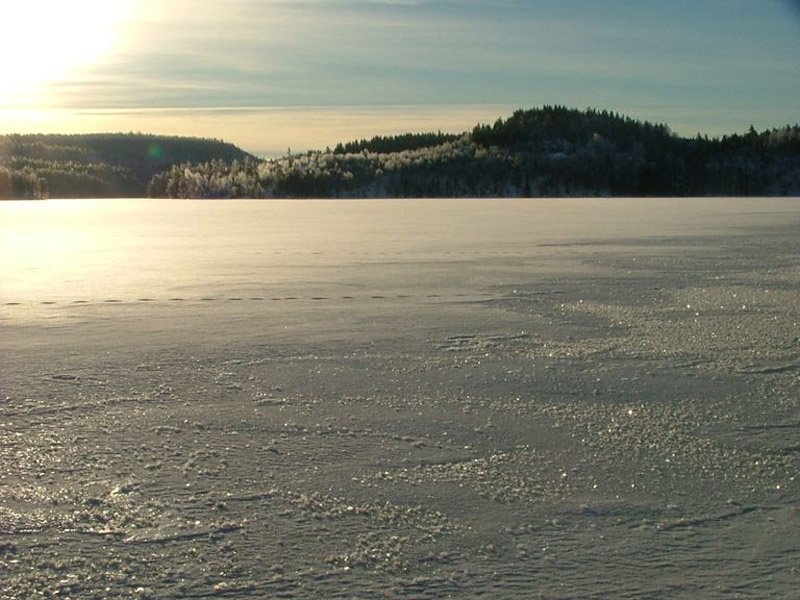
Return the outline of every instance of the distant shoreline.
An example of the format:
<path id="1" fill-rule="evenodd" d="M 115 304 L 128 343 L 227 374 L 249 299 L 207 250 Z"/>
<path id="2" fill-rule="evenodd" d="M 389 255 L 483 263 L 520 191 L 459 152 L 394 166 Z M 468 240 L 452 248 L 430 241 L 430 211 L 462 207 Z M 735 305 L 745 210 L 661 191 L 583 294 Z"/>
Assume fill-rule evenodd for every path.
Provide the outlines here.
<path id="1" fill-rule="evenodd" d="M 463 134 L 417 133 L 376 137 L 338 144 L 331 148 L 262 160 L 233 145 L 217 140 L 136 134 L 24 135 L 0 136 L 0 199 L 152 197 L 173 198 L 264 198 L 627 197 L 800 196 L 800 125 L 719 137 L 680 138 L 667 125 L 636 121 L 612 112 L 547 106 L 518 112 L 491 125 L 479 124 Z"/>

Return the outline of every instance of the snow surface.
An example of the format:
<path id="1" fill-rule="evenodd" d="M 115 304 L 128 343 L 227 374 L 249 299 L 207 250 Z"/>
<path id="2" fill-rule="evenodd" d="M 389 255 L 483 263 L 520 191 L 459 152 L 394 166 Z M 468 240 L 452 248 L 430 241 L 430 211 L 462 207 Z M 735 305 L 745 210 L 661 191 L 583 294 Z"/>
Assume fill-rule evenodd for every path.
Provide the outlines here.
<path id="1" fill-rule="evenodd" d="M 800 342 L 800 199 L 657 199 L 257 201 L 57 201 L 0 203 L 0 384 L 0 566 L 3 597 L 335 597 L 696 597 L 791 598 L 800 583 L 798 454 Z"/>

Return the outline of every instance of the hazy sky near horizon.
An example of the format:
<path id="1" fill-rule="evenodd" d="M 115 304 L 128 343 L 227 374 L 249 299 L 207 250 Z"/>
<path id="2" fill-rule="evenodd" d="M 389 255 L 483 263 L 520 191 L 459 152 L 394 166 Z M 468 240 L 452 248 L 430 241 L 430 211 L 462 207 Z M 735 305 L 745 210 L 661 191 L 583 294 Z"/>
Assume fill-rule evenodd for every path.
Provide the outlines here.
<path id="1" fill-rule="evenodd" d="M 800 122 L 800 0 L 526 0 L 70 0 L 6 2 L 0 9 L 3 34 L 0 38 L 0 133 L 134 131 L 219 137 L 262 155 L 316 148 L 370 135 L 432 130 L 463 131 L 521 108 L 552 104 L 613 110 L 640 119 L 666 123 L 682 135 L 742 132 L 751 124 L 761 129 Z"/>

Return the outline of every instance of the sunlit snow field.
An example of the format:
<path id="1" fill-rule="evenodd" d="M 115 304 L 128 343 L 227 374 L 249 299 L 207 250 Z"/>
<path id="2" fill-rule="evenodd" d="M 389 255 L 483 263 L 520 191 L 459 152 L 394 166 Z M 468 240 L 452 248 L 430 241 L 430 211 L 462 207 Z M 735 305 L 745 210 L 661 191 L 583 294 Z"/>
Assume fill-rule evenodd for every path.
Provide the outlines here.
<path id="1" fill-rule="evenodd" d="M 70 597 L 371 597 L 792 598 L 800 583 L 798 454 L 800 367 L 800 199 L 595 199 L 199 201 L 128 200 L 0 202 L 0 567 L 3 598 L 58 594 Z"/>

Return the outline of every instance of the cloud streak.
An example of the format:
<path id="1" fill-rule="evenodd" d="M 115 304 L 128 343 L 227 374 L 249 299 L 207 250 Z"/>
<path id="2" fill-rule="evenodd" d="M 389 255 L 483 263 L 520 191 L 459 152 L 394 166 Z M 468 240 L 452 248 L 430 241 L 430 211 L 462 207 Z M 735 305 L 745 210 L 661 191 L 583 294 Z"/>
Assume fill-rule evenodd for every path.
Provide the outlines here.
<path id="1" fill-rule="evenodd" d="M 608 108 L 643 118 L 672 122 L 678 115 L 699 115 L 687 128 L 714 133 L 705 125 L 721 115 L 750 110 L 749 122 L 764 119 L 763 125 L 779 125 L 798 120 L 792 98 L 800 97 L 800 47 L 797 25 L 785 1 L 710 0 L 702 3 L 686 0 L 655 4 L 628 0 L 610 0 L 602 3 L 586 0 L 487 1 L 453 0 L 224 0 L 200 3 L 183 0 L 133 0 L 134 8 L 113 48 L 103 59 L 75 70 L 47 87 L 49 106 L 72 111 L 138 109 L 314 107 L 475 106 L 530 106 L 549 103 Z M 731 118 L 727 131 L 742 126 Z"/>

